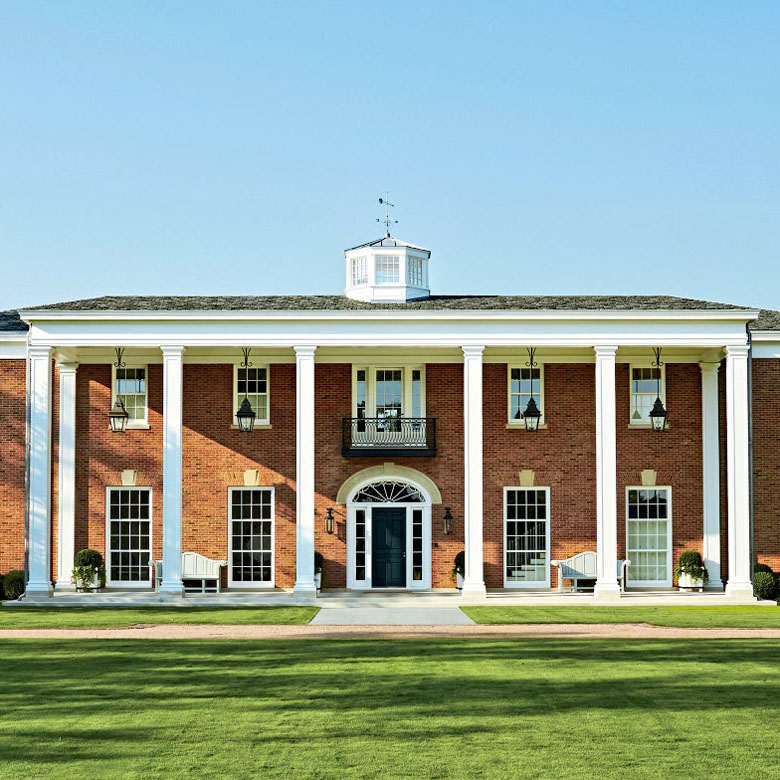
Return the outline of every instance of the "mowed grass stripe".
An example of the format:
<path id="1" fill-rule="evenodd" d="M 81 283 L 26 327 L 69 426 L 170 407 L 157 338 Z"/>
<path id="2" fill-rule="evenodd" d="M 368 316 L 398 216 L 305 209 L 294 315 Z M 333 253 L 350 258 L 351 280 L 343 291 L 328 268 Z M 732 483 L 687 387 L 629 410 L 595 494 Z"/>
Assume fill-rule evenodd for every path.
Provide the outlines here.
<path id="1" fill-rule="evenodd" d="M 6 717 L 0 720 L 0 763 L 6 778 L 182 778 L 186 777 L 291 778 L 581 778 L 651 780 L 696 776 L 716 780 L 765 777 L 778 758 L 780 667 L 776 660 L 780 643 L 763 640 L 688 642 L 681 640 L 435 639 L 419 640 L 309 639 L 251 641 L 213 640 L 99 641 L 10 640 L 4 643 L 3 688 Z"/>
<path id="2" fill-rule="evenodd" d="M 143 624 L 171 624 L 244 625 L 257 624 L 300 625 L 309 623 L 320 608 L 307 606 L 297 607 L 272 606 L 266 607 L 165 607 L 158 608 L 136 607 L 77 607 L 16 606 L 0 608 L 0 628 L 12 629 L 85 628 L 115 628 Z"/>
<path id="3" fill-rule="evenodd" d="M 572 623 L 583 624 L 606 623 L 645 623 L 658 626 L 705 628 L 780 628 L 780 609 L 772 605 L 718 606 L 661 606 L 617 607 L 576 605 L 572 606 L 527 607 L 513 606 L 461 606 L 462 611 L 479 624 L 503 624 Z"/>

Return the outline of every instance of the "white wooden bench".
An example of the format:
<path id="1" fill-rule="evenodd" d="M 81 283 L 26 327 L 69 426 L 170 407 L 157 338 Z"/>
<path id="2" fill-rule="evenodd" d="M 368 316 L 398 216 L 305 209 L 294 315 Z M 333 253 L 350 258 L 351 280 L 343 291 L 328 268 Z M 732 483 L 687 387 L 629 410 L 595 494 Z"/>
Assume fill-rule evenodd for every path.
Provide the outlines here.
<path id="1" fill-rule="evenodd" d="M 185 591 L 206 593 L 210 590 L 206 583 L 213 580 L 216 584 L 215 592 L 219 594 L 221 585 L 220 580 L 221 568 L 227 565 L 227 560 L 214 560 L 193 552 L 184 552 L 181 557 L 181 577 L 182 581 L 190 580 L 201 581 L 200 589 L 185 586 Z M 153 571 L 154 590 L 158 592 L 163 573 L 162 561 L 151 561 L 150 565 Z"/>
<path id="2" fill-rule="evenodd" d="M 586 551 L 562 560 L 551 560 L 550 564 L 558 567 L 558 591 L 562 593 L 564 589 L 563 580 L 572 580 L 571 588 L 575 593 L 579 592 L 578 585 L 578 580 L 597 580 L 597 554 L 592 551 Z M 616 562 L 616 575 L 621 593 L 625 591 L 628 565 L 630 565 L 630 560 L 619 558 Z"/>

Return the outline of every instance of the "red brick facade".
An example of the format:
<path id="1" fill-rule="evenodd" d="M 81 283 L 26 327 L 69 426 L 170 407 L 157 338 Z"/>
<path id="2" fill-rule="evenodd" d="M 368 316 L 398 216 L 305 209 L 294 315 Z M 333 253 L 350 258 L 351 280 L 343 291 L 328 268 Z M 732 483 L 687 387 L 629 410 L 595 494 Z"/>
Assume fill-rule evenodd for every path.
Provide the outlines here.
<path id="1" fill-rule="evenodd" d="M 258 469 L 260 485 L 275 489 L 275 585 L 292 588 L 295 577 L 295 365 L 274 363 L 270 368 L 270 427 L 259 427 L 249 436 L 233 427 L 233 366 L 184 364 L 182 548 L 216 558 L 228 558 L 228 487 L 243 486 L 245 469 Z M 519 470 L 533 469 L 537 486 L 550 488 L 551 557 L 558 558 L 596 547 L 595 382 L 592 364 L 545 364 L 545 427 L 535 434 L 507 426 L 507 364 L 484 364 L 484 556 L 487 587 L 503 587 L 503 488 L 519 484 Z M 137 485 L 153 489 L 153 555 L 161 556 L 162 522 L 162 371 L 159 365 L 148 366 L 148 429 L 111 434 L 106 417 L 111 398 L 111 366 L 81 365 L 77 372 L 76 499 L 75 550 L 88 546 L 105 552 L 106 487 L 119 485 L 122 469 L 137 470 Z M 625 488 L 640 483 L 643 468 L 657 471 L 657 484 L 672 486 L 674 559 L 685 548 L 701 549 L 702 518 L 701 379 L 698 364 L 667 364 L 668 431 L 662 436 L 629 426 L 629 366 L 617 365 L 618 555 L 625 555 Z M 433 506 L 433 587 L 452 587 L 451 571 L 455 554 L 463 548 L 463 365 L 434 363 L 427 366 L 427 415 L 437 419 L 438 456 L 431 458 L 395 458 L 395 463 L 419 470 L 435 482 L 442 494 L 442 504 Z M 351 414 L 351 365 L 319 363 L 316 367 L 315 449 L 316 548 L 326 556 L 326 586 L 343 588 L 346 583 L 346 509 L 335 502 L 339 486 L 354 473 L 392 458 L 346 458 L 341 456 L 341 419 Z M 25 361 L 5 359 L 0 368 L 0 572 L 24 565 L 24 487 Z M 775 434 L 780 404 L 780 360 L 755 360 L 753 366 L 754 391 L 756 550 L 758 559 L 780 569 L 780 459 Z M 57 381 L 54 373 L 52 437 L 53 516 L 52 573 L 56 576 Z M 323 518 L 328 507 L 335 509 L 336 534 L 325 535 Z M 442 533 L 443 507 L 451 507 L 454 523 L 451 537 Z M 722 520 L 723 574 L 726 578 L 727 548 L 724 493 Z M 721 444 L 722 486 L 725 492 L 725 437 Z M 725 435 L 725 417 L 721 408 L 721 426 Z"/>

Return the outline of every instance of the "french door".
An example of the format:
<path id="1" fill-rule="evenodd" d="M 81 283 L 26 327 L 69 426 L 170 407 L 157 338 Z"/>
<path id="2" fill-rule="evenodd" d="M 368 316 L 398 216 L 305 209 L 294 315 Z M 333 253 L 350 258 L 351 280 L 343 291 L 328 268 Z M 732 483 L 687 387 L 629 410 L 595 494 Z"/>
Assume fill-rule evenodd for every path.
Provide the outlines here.
<path id="1" fill-rule="evenodd" d="M 107 489 L 107 584 L 134 587 L 148 587 L 151 578 L 150 565 L 152 549 L 152 500 L 150 488 L 121 487 Z"/>
<path id="2" fill-rule="evenodd" d="M 671 553 L 672 531 L 671 488 L 665 487 L 654 488 L 628 488 L 626 504 L 627 520 L 627 557 L 631 562 L 628 568 L 628 584 L 640 587 L 664 587 L 672 585 L 672 557 Z"/>

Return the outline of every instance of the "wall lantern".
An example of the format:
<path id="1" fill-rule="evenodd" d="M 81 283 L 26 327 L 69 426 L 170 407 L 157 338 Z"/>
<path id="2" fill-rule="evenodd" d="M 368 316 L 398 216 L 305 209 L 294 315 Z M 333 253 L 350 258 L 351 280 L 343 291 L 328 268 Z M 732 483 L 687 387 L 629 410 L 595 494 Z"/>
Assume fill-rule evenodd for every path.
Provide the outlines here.
<path id="1" fill-rule="evenodd" d="M 256 416 L 256 412 L 252 408 L 251 403 L 248 398 L 248 388 L 249 384 L 248 369 L 253 364 L 248 360 L 250 349 L 245 347 L 243 349 L 244 359 L 240 366 L 247 370 L 244 382 L 245 390 L 245 398 L 242 400 L 241 405 L 236 415 L 238 425 L 241 432 L 246 433 L 252 432 Z"/>
<path id="2" fill-rule="evenodd" d="M 661 368 L 663 364 L 660 359 L 661 352 L 661 348 L 655 348 L 655 361 L 651 364 L 658 370 L 657 383 L 657 396 L 652 409 L 649 413 L 649 415 L 653 430 L 657 432 L 664 432 L 667 421 L 667 412 L 660 398 L 661 390 Z"/>
<path id="3" fill-rule="evenodd" d="M 446 507 L 444 516 L 443 521 L 443 531 L 445 535 L 450 535 L 452 532 L 452 526 L 453 520 L 450 507 Z"/>
<path id="4" fill-rule="evenodd" d="M 526 430 L 534 433 L 538 430 L 541 413 L 532 394 L 523 414 Z M 531 388 L 533 392 L 533 369 L 537 364 L 534 359 L 536 348 L 528 347 L 529 360 L 525 363 L 531 370 Z"/>
<path id="5" fill-rule="evenodd" d="M 327 534 L 334 534 L 334 522 L 333 509 L 328 507 L 325 518 L 325 530 Z"/>
<path id="6" fill-rule="evenodd" d="M 115 433 L 121 433 L 125 431 L 126 425 L 129 418 L 129 414 L 122 399 L 117 395 L 114 406 L 109 412 L 109 421 L 111 431 Z M 116 359 L 114 366 L 118 369 L 123 368 L 126 364 L 122 361 L 124 348 L 115 348 L 116 354 Z"/>

